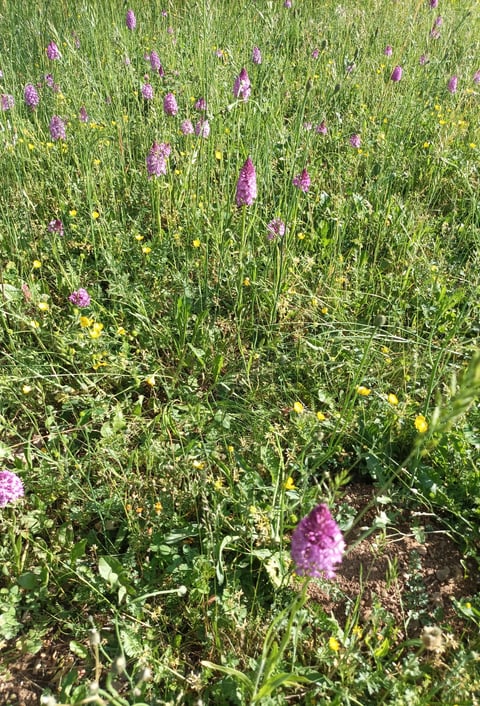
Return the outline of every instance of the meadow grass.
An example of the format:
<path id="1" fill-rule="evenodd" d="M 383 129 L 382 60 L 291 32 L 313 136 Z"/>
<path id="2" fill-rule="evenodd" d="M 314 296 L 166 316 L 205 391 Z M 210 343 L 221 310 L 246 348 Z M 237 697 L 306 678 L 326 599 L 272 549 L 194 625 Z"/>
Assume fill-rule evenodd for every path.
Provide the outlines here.
<path id="1" fill-rule="evenodd" d="M 347 536 L 363 520 L 340 501 L 350 480 L 372 483 L 390 499 L 387 513 L 397 517 L 405 507 L 430 510 L 478 567 L 479 548 L 479 384 L 480 204 L 479 188 L 480 4 L 474 0 L 441 0 L 435 10 L 427 0 L 344 2 L 223 1 L 136 3 L 136 29 L 125 27 L 126 6 L 116 0 L 36 3 L 0 1 L 0 92 L 16 102 L 0 113 L 2 185 L 0 196 L 0 449 L 2 468 L 17 472 L 25 484 L 25 498 L 1 510 L 0 646 L 5 648 L 4 677 L 18 655 L 40 653 L 47 639 L 62 643 L 71 660 L 44 689 L 43 702 L 65 704 L 364 704 L 470 706 L 480 699 L 479 652 L 480 595 L 466 597 L 457 608 L 471 628 L 460 635 L 444 626 L 443 651 L 429 650 L 416 633 L 395 641 L 391 622 L 376 611 L 367 623 L 354 611 L 343 626 L 308 595 L 293 575 L 288 540 L 299 519 L 320 501 L 327 502 Z M 249 155 L 256 169 L 258 194 L 252 206 L 236 207 L 235 192 L 240 169 Z M 171 145 L 166 174 L 148 179 L 145 159 L 155 141 Z M 232 88 L 242 66 L 248 69 L 252 90 L 248 101 L 234 99 Z M 181 121 L 209 119 L 209 138 L 180 132 Z M 48 128 L 53 114 L 65 120 L 66 139 L 52 139 Z M 27 82 L 38 87 L 39 105 L 29 109 L 22 98 Z M 312 180 L 308 193 L 295 188 L 292 180 L 306 168 Z M 162 103 L 167 91 L 176 95 L 178 115 L 166 116 Z M 85 309 L 68 300 L 81 287 L 92 297 Z M 269 240 L 268 223 L 282 219 L 286 234 Z M 165 74 L 153 72 L 147 57 L 155 49 Z M 141 96 L 146 73 L 155 93 L 152 101 Z M 62 58 L 48 60 L 45 47 L 54 40 Z M 400 82 L 390 80 L 396 65 L 404 68 Z M 253 46 L 261 50 L 262 64 L 252 63 Z M 459 78 L 455 92 L 447 87 L 453 75 Z M 194 109 L 203 96 L 207 111 Z"/>

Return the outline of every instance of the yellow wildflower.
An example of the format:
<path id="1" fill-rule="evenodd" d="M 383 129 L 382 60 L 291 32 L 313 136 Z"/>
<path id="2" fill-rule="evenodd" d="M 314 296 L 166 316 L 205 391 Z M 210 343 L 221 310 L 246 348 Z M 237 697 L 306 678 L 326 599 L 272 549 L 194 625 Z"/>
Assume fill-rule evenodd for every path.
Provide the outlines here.
<path id="1" fill-rule="evenodd" d="M 356 390 L 359 395 L 363 396 L 367 396 L 371 394 L 371 389 L 365 386 L 361 385 L 359 386 L 357 386 Z"/>
<path id="2" fill-rule="evenodd" d="M 42 263 L 40 260 L 36 259 L 35 259 L 32 264 L 32 265 L 34 269 L 38 269 L 42 267 Z"/>
<path id="3" fill-rule="evenodd" d="M 304 411 L 304 407 L 302 403 L 298 401 L 296 401 L 293 406 L 293 410 L 298 414 L 302 414 Z"/>
<path id="4" fill-rule="evenodd" d="M 329 649 L 335 652 L 338 652 L 340 648 L 340 644 L 336 638 L 332 636 L 331 638 L 330 636 L 328 643 Z"/>
<path id="5" fill-rule="evenodd" d="M 284 488 L 287 490 L 292 490 L 296 489 L 293 478 L 289 476 L 285 482 L 284 484 Z"/>
<path id="6" fill-rule="evenodd" d="M 49 305 L 47 302 L 43 301 L 42 301 L 38 303 L 38 309 L 43 312 L 45 312 L 49 311 Z"/>
<path id="7" fill-rule="evenodd" d="M 326 416 L 320 411 L 319 410 L 316 414 L 318 421 L 324 421 L 326 418 Z"/>
<path id="8" fill-rule="evenodd" d="M 104 327 L 102 323 L 96 322 L 94 323 L 93 323 L 92 327 L 89 333 L 91 338 L 95 339 L 99 338 L 101 334 Z"/>
<path id="9" fill-rule="evenodd" d="M 193 247 L 195 248 L 199 248 L 201 245 L 201 241 L 198 239 L 194 239 L 192 243 Z"/>
<path id="10" fill-rule="evenodd" d="M 425 433 L 428 429 L 428 423 L 425 418 L 424 415 L 421 414 L 416 416 L 414 424 L 415 424 L 415 427 L 419 433 Z"/>
<path id="11" fill-rule="evenodd" d="M 387 400 L 391 405 L 395 406 L 399 404 L 399 401 L 397 396 L 393 393 L 389 393 L 387 397 Z"/>

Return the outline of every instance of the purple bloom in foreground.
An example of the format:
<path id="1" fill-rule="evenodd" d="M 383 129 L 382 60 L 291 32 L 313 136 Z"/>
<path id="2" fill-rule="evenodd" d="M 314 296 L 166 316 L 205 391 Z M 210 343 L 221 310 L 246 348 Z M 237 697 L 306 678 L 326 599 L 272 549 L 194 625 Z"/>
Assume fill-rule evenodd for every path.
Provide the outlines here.
<path id="1" fill-rule="evenodd" d="M 6 111 L 10 109 L 14 106 L 14 99 L 12 95 L 8 94 L 1 94 L 0 101 L 0 106 L 2 111 Z"/>
<path id="2" fill-rule="evenodd" d="M 292 7 L 292 3 L 291 0 L 285 0 L 284 5 L 284 7 L 288 9 Z"/>
<path id="3" fill-rule="evenodd" d="M 149 178 L 155 176 L 166 175 L 167 171 L 167 163 L 166 161 L 172 149 L 168 143 L 160 143 L 154 142 L 146 159 L 146 165 Z"/>
<path id="4" fill-rule="evenodd" d="M 334 578 L 337 564 L 341 563 L 345 547 L 345 543 L 340 529 L 325 504 L 320 504 L 301 520 L 292 534 L 291 543 L 291 553 L 295 566 L 295 570 L 298 575 L 318 578 L 325 577 L 329 579 Z"/>
<path id="5" fill-rule="evenodd" d="M 252 205 L 257 195 L 256 172 L 252 161 L 249 156 L 240 171 L 236 191 L 236 203 L 238 207 L 244 205 L 248 206 Z"/>
<path id="6" fill-rule="evenodd" d="M 285 233 L 285 224 L 280 218 L 276 218 L 268 223 L 267 228 L 267 240 L 272 241 L 279 237 L 283 237 Z"/>
<path id="7" fill-rule="evenodd" d="M 392 46 L 391 45 L 387 45 L 384 50 L 384 55 L 389 57 L 392 56 L 393 50 Z"/>
<path id="8" fill-rule="evenodd" d="M 65 123 L 58 115 L 53 115 L 50 121 L 49 127 L 50 133 L 52 140 L 66 140 L 66 134 Z"/>
<path id="9" fill-rule="evenodd" d="M 61 236 L 65 235 L 64 234 L 64 227 L 62 221 L 59 219 L 54 219 L 49 222 L 48 229 L 48 231 L 52 233 L 57 233 Z"/>
<path id="10" fill-rule="evenodd" d="M 433 9 L 437 8 L 438 4 L 438 0 L 430 0 L 430 8 Z"/>
<path id="11" fill-rule="evenodd" d="M 133 10 L 129 9 L 126 14 L 126 25 L 129 30 L 134 30 L 136 26 L 136 17 Z"/>
<path id="12" fill-rule="evenodd" d="M 297 175 L 293 178 L 293 185 L 305 193 L 307 193 L 310 187 L 311 181 L 310 176 L 307 170 L 303 169 L 301 173 Z"/>
<path id="13" fill-rule="evenodd" d="M 78 290 L 71 293 L 68 298 L 70 302 L 77 306 L 81 308 L 85 308 L 89 306 L 91 302 L 91 299 L 87 291 L 83 288 L 79 288 Z"/>
<path id="14" fill-rule="evenodd" d="M 205 119 L 201 119 L 196 123 L 195 130 L 195 134 L 204 138 L 207 139 L 210 133 L 210 128 L 209 121 Z"/>
<path id="15" fill-rule="evenodd" d="M 165 114 L 171 116 L 175 116 L 178 112 L 178 108 L 177 103 L 175 97 L 173 93 L 169 92 L 164 96 L 163 106 Z"/>
<path id="16" fill-rule="evenodd" d="M 423 54 L 420 56 L 419 63 L 419 64 L 423 66 L 427 64 L 428 63 L 428 59 L 427 55 Z"/>
<path id="17" fill-rule="evenodd" d="M 435 20 L 434 23 L 434 27 L 441 27 L 443 24 L 443 18 L 442 16 L 438 16 Z"/>
<path id="18" fill-rule="evenodd" d="M 473 77 L 473 80 L 475 84 L 479 84 L 480 82 L 480 70 L 476 71 Z"/>
<path id="19" fill-rule="evenodd" d="M 402 79 L 403 70 L 401 66 L 397 65 L 393 70 L 391 76 L 391 81 L 394 82 L 398 82 Z"/>
<path id="20" fill-rule="evenodd" d="M 361 144 L 361 139 L 359 135 L 357 134 L 352 134 L 349 140 L 350 145 L 355 148 L 360 148 Z"/>
<path id="21" fill-rule="evenodd" d="M 25 87 L 24 92 L 24 96 L 25 104 L 29 107 L 33 109 L 39 104 L 40 99 L 37 91 L 34 85 L 29 83 Z"/>
<path id="22" fill-rule="evenodd" d="M 242 68 L 234 83 L 233 94 L 235 98 L 240 99 L 247 101 L 250 95 L 251 91 L 251 85 L 247 71 L 245 68 Z"/>
<path id="23" fill-rule="evenodd" d="M 323 121 L 315 127 L 315 131 L 319 134 L 321 134 L 325 135 L 328 133 L 328 129 L 326 125 L 325 121 Z"/>
<path id="24" fill-rule="evenodd" d="M 449 92 L 453 94 L 457 92 L 458 77 L 454 74 L 450 79 L 447 86 Z"/>
<path id="25" fill-rule="evenodd" d="M 259 65 L 262 63 L 262 59 L 261 52 L 258 46 L 254 46 L 252 52 L 252 62 L 257 65 Z"/>
<path id="26" fill-rule="evenodd" d="M 59 50 L 58 47 L 55 42 L 51 41 L 48 45 L 46 49 L 46 54 L 48 59 L 51 60 L 57 60 L 61 58 L 61 55 Z"/>
<path id="27" fill-rule="evenodd" d="M 5 507 L 8 503 L 13 502 L 19 498 L 24 496 L 24 487 L 22 481 L 15 473 L 8 471 L 2 471 L 0 474 L 0 508 Z"/>
<path id="28" fill-rule="evenodd" d="M 180 128 L 181 132 L 185 135 L 192 134 L 194 133 L 194 128 L 192 123 L 190 120 L 186 119 L 181 123 Z"/>
<path id="29" fill-rule="evenodd" d="M 142 86 L 141 91 L 142 95 L 145 100 L 152 100 L 154 96 L 154 92 L 153 87 L 150 83 L 144 83 Z"/>
<path id="30" fill-rule="evenodd" d="M 86 109 L 85 106 L 81 106 L 79 113 L 79 118 L 80 122 L 85 123 L 89 122 L 89 117 Z"/>
<path id="31" fill-rule="evenodd" d="M 430 37 L 435 40 L 440 38 L 440 33 L 434 26 L 430 32 Z"/>

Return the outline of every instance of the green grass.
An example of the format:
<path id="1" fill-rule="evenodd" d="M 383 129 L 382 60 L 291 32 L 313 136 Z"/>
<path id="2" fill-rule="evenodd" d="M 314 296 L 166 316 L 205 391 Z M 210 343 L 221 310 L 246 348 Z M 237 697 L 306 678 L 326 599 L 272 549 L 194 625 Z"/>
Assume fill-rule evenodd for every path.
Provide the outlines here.
<path id="1" fill-rule="evenodd" d="M 16 471 L 25 483 L 25 499 L 0 511 L 0 644 L 6 648 L 5 673 L 17 655 L 39 653 L 44 638 L 54 636 L 76 662 L 43 691 L 63 704 L 284 703 L 471 705 L 480 693 L 478 670 L 480 595 L 458 605 L 467 625 L 463 635 L 452 635 L 443 658 L 432 657 L 415 634 L 396 641 L 391 620 L 374 612 L 368 625 L 354 613 L 345 627 L 305 596 L 292 577 L 288 539 L 298 520 L 320 501 L 327 501 L 346 532 L 363 521 L 339 506 L 349 480 L 371 481 L 394 498 L 396 512 L 407 505 L 431 510 L 473 561 L 479 559 L 479 297 L 480 293 L 479 118 L 479 2 L 443 0 L 435 11 L 426 2 L 294 2 L 290 11 L 280 2 L 167 2 L 165 18 L 155 3 L 138 3 L 136 31 L 126 30 L 124 3 L 86 1 L 74 8 L 59 0 L 44 5 L 0 0 L 0 93 L 14 95 L 15 107 L 0 113 L 2 181 L 0 200 L 0 447 L 3 468 Z M 259 196 L 249 209 L 234 206 L 238 172 L 249 154 L 256 168 Z M 167 176 L 148 180 L 144 161 L 154 140 L 171 143 Z M 205 96 L 211 131 L 208 139 L 181 135 L 182 119 L 198 120 L 193 101 Z M 234 101 L 232 86 L 242 66 L 248 69 L 253 89 L 248 103 Z M 51 141 L 48 126 L 54 113 L 67 120 L 67 140 Z M 32 112 L 23 103 L 23 87 L 39 83 L 40 105 Z M 286 236 L 271 243 L 266 226 L 275 216 L 286 222 Z M 313 180 L 307 195 L 294 188 L 291 179 L 306 166 Z M 67 300 L 80 286 L 88 290 L 93 303 L 81 311 Z M 154 48 L 159 53 L 166 77 L 154 76 L 144 55 Z M 167 118 L 161 105 L 167 90 L 177 97 L 179 115 Z M 156 97 L 147 105 L 139 90 L 148 72 Z M 52 39 L 60 46 L 61 61 L 48 61 L 44 50 Z M 439 40 L 429 32 L 439 12 L 444 19 Z M 47 229 L 54 218 L 63 220 L 64 237 Z M 121 654 L 127 669 L 115 679 L 112 670 Z M 457 93 L 450 94 L 446 85 L 454 73 L 460 78 Z M 389 80 L 396 64 L 405 70 L 399 84 Z M 262 65 L 250 61 L 254 44 L 262 50 Z M 414 427 L 419 414 L 429 423 L 425 434 Z M 49 72 L 60 88 L 56 93 L 44 83 Z M 352 133 L 362 136 L 359 150 L 348 144 Z M 375 634 L 383 633 L 387 650 L 374 645 Z M 87 124 L 77 118 L 83 104 L 91 118 Z M 341 652 L 329 647 L 329 636 L 341 642 Z M 314 131 L 325 119 L 328 135 Z"/>

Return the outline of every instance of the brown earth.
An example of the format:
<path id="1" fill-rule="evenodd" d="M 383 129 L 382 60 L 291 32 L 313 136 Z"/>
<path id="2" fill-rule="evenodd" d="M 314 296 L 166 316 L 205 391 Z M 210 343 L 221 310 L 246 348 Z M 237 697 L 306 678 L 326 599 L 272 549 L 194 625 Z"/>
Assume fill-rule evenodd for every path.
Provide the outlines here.
<path id="1" fill-rule="evenodd" d="M 385 508 L 376 502 L 363 517 L 359 527 L 347 535 L 347 546 L 351 547 L 338 571 L 336 581 L 313 583 L 309 586 L 310 598 L 321 603 L 328 613 L 333 613 L 341 625 L 345 626 L 349 614 L 358 609 L 358 624 L 363 627 L 374 624 L 378 629 L 378 606 L 383 607 L 392 617 L 398 640 L 419 635 L 422 625 L 441 626 L 458 640 L 469 627 L 456 612 L 452 599 L 468 599 L 480 590 L 478 569 L 464 561 L 461 551 L 432 513 L 407 510 L 384 530 L 377 530 L 355 545 L 365 528 L 371 527 L 375 517 Z M 38 706 L 40 693 L 47 687 L 54 690 L 55 685 L 73 666 L 75 659 L 64 642 L 46 639 L 41 651 L 35 655 L 19 655 L 14 645 L 7 649 L 0 643 L 4 668 L 0 667 L 0 705 L 5 706 Z M 343 501 L 360 511 L 375 499 L 375 490 L 371 485 L 355 484 L 347 488 Z M 420 607 L 420 620 L 411 614 Z"/>

